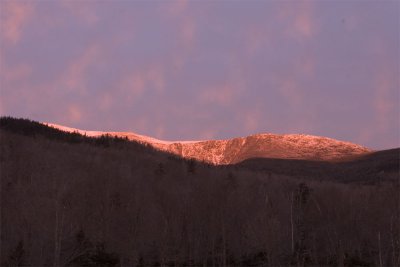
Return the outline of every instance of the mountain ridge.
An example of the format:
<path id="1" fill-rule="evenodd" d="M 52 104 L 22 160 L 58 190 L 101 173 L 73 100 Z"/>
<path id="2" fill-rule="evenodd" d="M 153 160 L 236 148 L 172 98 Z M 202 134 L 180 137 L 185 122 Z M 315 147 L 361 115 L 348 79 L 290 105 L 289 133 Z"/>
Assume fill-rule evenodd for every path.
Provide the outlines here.
<path id="1" fill-rule="evenodd" d="M 104 135 L 117 136 L 141 143 L 148 144 L 157 149 L 162 151 L 171 153 L 184 158 L 194 159 L 216 165 L 234 164 L 252 158 L 267 158 L 290 159 L 312 160 L 321 161 L 338 161 L 360 155 L 365 155 L 374 151 L 360 145 L 325 137 L 302 134 L 279 134 L 263 133 L 255 134 L 243 137 L 238 137 L 230 139 L 214 140 L 184 141 L 171 141 L 161 140 L 151 137 L 138 134 L 131 132 L 118 132 L 96 131 L 83 130 L 79 129 L 51 123 L 43 123 L 44 125 L 64 131 L 69 132 L 76 132 L 86 136 L 97 137 Z"/>

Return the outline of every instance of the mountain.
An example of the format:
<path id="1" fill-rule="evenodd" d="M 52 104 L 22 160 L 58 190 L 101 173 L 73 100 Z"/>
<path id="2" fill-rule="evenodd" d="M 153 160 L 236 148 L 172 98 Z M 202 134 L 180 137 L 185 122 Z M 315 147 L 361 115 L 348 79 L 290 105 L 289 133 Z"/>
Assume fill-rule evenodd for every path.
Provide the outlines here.
<path id="1" fill-rule="evenodd" d="M 31 120 L 0 117 L 0 181 L 1 231 L 0 266 L 264 266 L 400 266 L 400 232 L 396 224 L 399 220 L 399 149 L 359 154 L 346 160 L 322 161 L 300 159 L 250 158 L 235 164 L 217 166 L 172 155 L 157 149 L 151 143 L 172 144 L 135 134 L 135 143 L 119 137 L 134 138 L 132 133 L 117 133 L 121 137 L 102 136 L 94 138 L 75 133 L 68 128 L 62 131 Z M 102 132 L 83 132 L 87 135 L 98 136 Z M 182 145 L 199 143 L 174 142 Z"/>
<path id="2" fill-rule="evenodd" d="M 271 134 L 257 134 L 245 137 L 241 137 L 225 140 L 184 141 L 165 141 L 133 133 L 125 132 L 113 132 L 91 131 L 77 129 L 50 123 L 44 123 L 47 125 L 68 132 L 75 132 L 92 137 L 108 135 L 126 138 L 133 141 L 149 144 L 157 149 L 177 155 L 186 158 L 192 158 L 201 161 L 217 165 L 234 164 L 252 158 L 265 158 L 288 159 L 327 161 L 334 161 L 341 160 L 365 154 L 371 153 L 371 150 L 362 146 L 350 143 L 323 137 L 299 134 L 289 134 L 285 135 Z"/>

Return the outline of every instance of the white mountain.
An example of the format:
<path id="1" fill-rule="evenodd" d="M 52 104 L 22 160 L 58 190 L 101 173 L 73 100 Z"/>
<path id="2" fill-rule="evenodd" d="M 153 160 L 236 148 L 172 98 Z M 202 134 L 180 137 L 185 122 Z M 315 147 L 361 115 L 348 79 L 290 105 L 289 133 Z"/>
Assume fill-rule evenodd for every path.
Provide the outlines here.
<path id="1" fill-rule="evenodd" d="M 241 137 L 225 140 L 182 141 L 169 141 L 161 140 L 150 137 L 129 132 L 114 132 L 92 131 L 82 130 L 50 123 L 43 123 L 49 126 L 55 128 L 68 132 L 77 132 L 81 134 L 93 137 L 97 137 L 107 134 L 113 136 L 126 137 L 130 140 L 151 145 L 157 149 L 175 154 L 182 157 L 191 158 L 218 165 L 225 164 L 237 163 L 250 158 L 269 158 L 292 159 L 333 161 L 340 160 L 354 156 L 372 152 L 372 150 L 362 146 L 347 142 L 335 140 L 330 138 L 300 134 L 257 134 L 245 137 Z"/>

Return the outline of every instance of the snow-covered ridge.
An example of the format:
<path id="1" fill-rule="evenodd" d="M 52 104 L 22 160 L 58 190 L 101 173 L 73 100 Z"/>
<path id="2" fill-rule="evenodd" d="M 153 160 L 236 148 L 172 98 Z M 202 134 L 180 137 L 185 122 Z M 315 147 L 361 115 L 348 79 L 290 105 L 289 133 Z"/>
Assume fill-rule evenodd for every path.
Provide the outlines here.
<path id="1" fill-rule="evenodd" d="M 91 137 L 98 137 L 104 135 L 108 135 L 120 137 L 126 137 L 130 140 L 141 141 L 148 143 L 168 144 L 179 143 L 191 143 L 202 142 L 200 141 L 172 141 L 162 140 L 151 137 L 138 134 L 130 132 L 110 132 L 98 131 L 82 130 L 74 128 L 51 123 L 43 123 L 43 124 L 63 131 L 70 132 L 77 132 L 77 133 Z"/>
<path id="2" fill-rule="evenodd" d="M 167 141 L 154 138 L 129 132 L 115 132 L 89 131 L 77 129 L 49 123 L 44 123 L 45 125 L 59 129 L 68 132 L 77 132 L 83 135 L 95 137 L 107 134 L 113 136 L 126 137 L 130 140 L 148 144 L 160 150 L 175 154 L 182 157 L 195 159 L 218 165 L 236 163 L 251 158 L 259 157 L 270 158 L 293 159 L 318 160 L 338 160 L 353 156 L 372 152 L 371 150 L 362 146 L 351 143 L 324 137 L 300 134 L 257 134 L 249 136 L 223 140 L 183 141 Z"/>

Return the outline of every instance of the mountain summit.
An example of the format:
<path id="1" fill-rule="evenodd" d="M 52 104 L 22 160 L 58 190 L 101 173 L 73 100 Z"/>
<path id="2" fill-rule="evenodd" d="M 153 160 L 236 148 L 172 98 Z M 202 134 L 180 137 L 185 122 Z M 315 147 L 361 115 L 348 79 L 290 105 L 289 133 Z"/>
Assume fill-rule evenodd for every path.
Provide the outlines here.
<path id="1" fill-rule="evenodd" d="M 115 132 L 89 131 L 77 129 L 50 123 L 43 123 L 54 128 L 68 132 L 77 132 L 84 135 L 95 137 L 103 135 L 108 135 L 126 138 L 132 141 L 148 144 L 162 151 L 168 152 L 186 158 L 191 158 L 216 165 L 233 164 L 252 158 L 267 158 L 290 159 L 328 161 L 333 161 L 340 160 L 372 152 L 371 150 L 362 146 L 347 142 L 340 141 L 324 137 L 299 134 L 288 134 L 284 135 L 276 134 L 258 134 L 225 140 L 182 141 L 165 141 L 129 132 Z"/>

